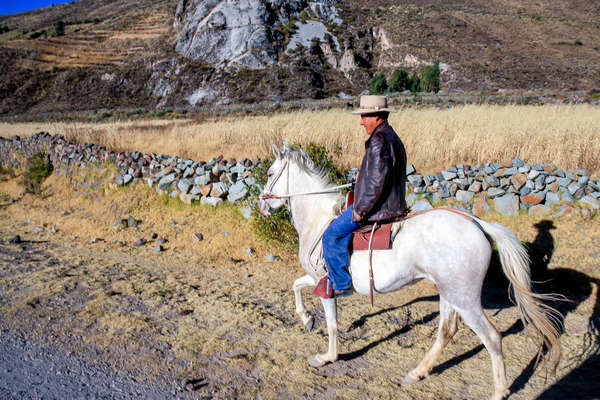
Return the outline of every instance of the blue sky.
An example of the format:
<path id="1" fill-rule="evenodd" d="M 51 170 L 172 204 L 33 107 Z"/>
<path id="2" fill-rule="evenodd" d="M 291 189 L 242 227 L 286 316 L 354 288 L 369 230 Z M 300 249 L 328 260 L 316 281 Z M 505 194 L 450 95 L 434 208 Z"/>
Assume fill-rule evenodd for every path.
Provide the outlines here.
<path id="1" fill-rule="evenodd" d="M 73 0 L 0 0 L 0 15 L 7 14 L 12 14 L 16 13 L 30 10 L 50 6 L 56 4 L 67 3 Z"/>

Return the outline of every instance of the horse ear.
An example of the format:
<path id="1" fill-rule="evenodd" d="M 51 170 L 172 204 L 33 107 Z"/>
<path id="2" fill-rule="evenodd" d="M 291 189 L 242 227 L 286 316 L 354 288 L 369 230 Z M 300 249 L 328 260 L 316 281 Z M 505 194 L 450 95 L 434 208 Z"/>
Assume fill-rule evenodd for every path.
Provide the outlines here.
<path id="1" fill-rule="evenodd" d="M 284 154 L 290 151 L 291 151 L 291 147 L 288 143 L 284 141 L 283 144 L 283 149 L 282 153 Z"/>
<path id="2" fill-rule="evenodd" d="M 275 144 L 272 144 L 272 151 L 276 158 L 281 158 L 281 154 L 278 148 Z"/>

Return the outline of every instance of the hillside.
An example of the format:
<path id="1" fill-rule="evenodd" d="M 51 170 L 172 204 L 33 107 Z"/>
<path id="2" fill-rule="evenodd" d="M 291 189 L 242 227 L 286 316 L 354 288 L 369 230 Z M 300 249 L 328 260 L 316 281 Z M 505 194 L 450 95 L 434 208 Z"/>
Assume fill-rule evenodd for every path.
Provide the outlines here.
<path id="1" fill-rule="evenodd" d="M 407 1 L 352 0 L 336 1 L 242 1 L 242 6 L 210 0 L 139 0 L 83 0 L 13 15 L 0 16 L 0 65 L 0 116 L 28 113 L 41 116 L 63 111 L 150 108 L 173 108 L 190 109 L 208 105 L 332 97 L 342 92 L 355 95 L 367 88 L 369 78 L 380 71 L 390 76 L 394 70 L 402 67 L 419 74 L 426 65 L 441 61 L 441 89 L 453 91 L 500 91 L 508 89 L 590 90 L 600 88 L 600 5 L 585 1 L 468 1 L 423 1 L 416 5 Z M 56 36 L 59 21 L 64 22 L 64 35 Z"/>

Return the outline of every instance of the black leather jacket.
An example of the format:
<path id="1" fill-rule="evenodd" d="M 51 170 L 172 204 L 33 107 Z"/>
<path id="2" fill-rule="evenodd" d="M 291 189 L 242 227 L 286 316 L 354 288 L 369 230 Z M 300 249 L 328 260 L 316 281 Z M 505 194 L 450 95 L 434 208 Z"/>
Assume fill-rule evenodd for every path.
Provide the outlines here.
<path id="1" fill-rule="evenodd" d="M 374 222 L 392 219 L 403 214 L 406 208 L 405 193 L 406 171 L 406 152 L 403 144 L 393 129 L 387 122 L 383 122 L 374 131 L 365 143 L 365 152 L 355 189 L 354 211 L 360 216 L 362 221 Z"/>

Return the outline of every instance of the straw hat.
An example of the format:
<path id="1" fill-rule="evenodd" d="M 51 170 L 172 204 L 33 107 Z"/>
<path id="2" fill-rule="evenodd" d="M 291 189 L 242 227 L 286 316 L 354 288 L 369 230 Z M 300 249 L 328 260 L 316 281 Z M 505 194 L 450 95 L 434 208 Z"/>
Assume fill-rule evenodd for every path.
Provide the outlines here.
<path id="1" fill-rule="evenodd" d="M 392 108 L 388 108 L 388 103 L 387 96 L 370 95 L 366 95 L 360 97 L 360 107 L 358 110 L 350 112 L 353 114 L 363 115 L 364 114 L 370 114 L 382 112 L 394 112 L 398 111 Z"/>

